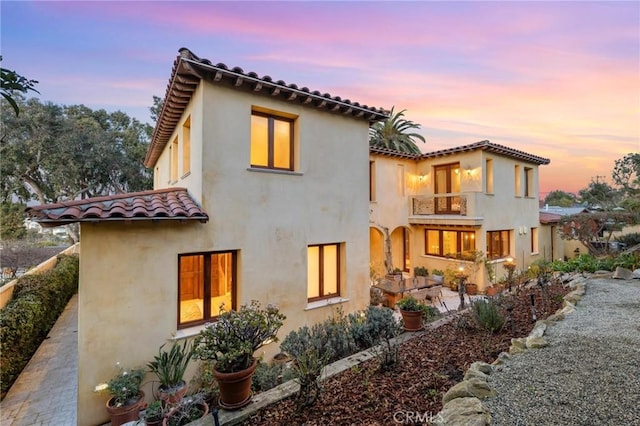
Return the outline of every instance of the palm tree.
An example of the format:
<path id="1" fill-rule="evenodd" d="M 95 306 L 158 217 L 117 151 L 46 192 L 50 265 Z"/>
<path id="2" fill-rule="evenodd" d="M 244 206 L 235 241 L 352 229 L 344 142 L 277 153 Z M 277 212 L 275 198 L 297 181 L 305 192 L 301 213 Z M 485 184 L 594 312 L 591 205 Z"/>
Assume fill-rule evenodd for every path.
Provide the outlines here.
<path id="1" fill-rule="evenodd" d="M 417 146 L 414 140 L 417 139 L 425 143 L 425 138 L 421 135 L 417 133 L 404 133 L 410 129 L 420 129 L 420 125 L 404 118 L 405 109 L 395 114 L 393 106 L 387 119 L 381 122 L 377 122 L 371 126 L 369 130 L 370 140 L 370 146 L 385 148 L 411 154 L 421 154 L 420 150 Z"/>

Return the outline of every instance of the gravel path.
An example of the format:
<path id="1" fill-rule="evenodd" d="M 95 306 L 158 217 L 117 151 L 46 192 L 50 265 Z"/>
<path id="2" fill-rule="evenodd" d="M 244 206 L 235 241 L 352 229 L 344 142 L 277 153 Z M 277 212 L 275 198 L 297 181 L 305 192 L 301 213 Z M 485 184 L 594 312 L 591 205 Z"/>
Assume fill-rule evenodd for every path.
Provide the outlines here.
<path id="1" fill-rule="evenodd" d="M 492 413 L 492 423 L 499 426 L 536 425 L 616 425 L 640 425 L 640 280 L 618 280 L 597 278 L 588 280 L 586 284 L 586 294 L 578 304 L 574 313 L 568 315 L 554 326 L 548 327 L 544 337 L 550 346 L 540 349 L 528 350 L 524 353 L 512 356 L 503 367 L 491 375 L 491 384 L 498 392 L 498 397 L 485 399 L 483 403 Z"/>

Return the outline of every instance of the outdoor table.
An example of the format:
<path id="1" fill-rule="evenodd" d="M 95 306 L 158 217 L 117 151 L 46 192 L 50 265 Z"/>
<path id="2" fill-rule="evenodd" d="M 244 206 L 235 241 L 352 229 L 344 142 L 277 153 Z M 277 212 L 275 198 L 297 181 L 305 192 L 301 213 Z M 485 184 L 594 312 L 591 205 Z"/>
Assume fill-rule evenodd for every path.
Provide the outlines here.
<path id="1" fill-rule="evenodd" d="M 425 278 L 420 280 L 415 278 L 406 278 L 408 279 L 396 280 L 382 279 L 372 286 L 381 290 L 387 298 L 389 303 L 389 307 L 394 308 L 397 302 L 404 297 L 404 293 L 419 289 L 432 287 L 437 284 L 432 278 Z"/>

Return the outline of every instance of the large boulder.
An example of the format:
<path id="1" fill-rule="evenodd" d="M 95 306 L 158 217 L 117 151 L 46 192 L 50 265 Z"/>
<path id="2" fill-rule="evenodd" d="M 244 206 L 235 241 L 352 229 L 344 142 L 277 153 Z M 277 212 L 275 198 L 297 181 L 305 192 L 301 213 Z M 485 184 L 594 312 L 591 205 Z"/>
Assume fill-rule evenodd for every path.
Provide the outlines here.
<path id="1" fill-rule="evenodd" d="M 479 399 L 474 397 L 465 397 L 455 399 L 444 405 L 443 409 L 434 420 L 433 424 L 441 424 L 449 426 L 483 426 L 491 424 L 491 416 L 488 410 L 484 407 Z"/>
<path id="2" fill-rule="evenodd" d="M 621 267 L 616 267 L 616 269 L 614 273 L 613 274 L 613 278 L 616 279 L 630 280 L 634 278 L 633 276 L 633 272 L 631 270 Z"/>
<path id="3" fill-rule="evenodd" d="M 486 381 L 476 378 L 471 378 L 471 379 L 463 381 L 455 385 L 447 391 L 443 397 L 443 405 L 450 401 L 457 398 L 472 397 L 483 399 L 497 394 L 496 390 L 489 386 Z"/>

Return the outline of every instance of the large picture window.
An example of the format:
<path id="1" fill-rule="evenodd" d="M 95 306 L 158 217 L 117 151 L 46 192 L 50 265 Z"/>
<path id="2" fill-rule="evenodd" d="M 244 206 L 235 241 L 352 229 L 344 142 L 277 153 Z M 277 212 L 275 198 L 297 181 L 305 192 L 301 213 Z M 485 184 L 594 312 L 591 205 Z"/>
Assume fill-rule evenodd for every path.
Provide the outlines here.
<path id="1" fill-rule="evenodd" d="M 463 257 L 471 252 L 475 251 L 475 231 L 441 230 L 425 229 L 425 253 L 429 255 L 453 257 Z"/>
<path id="2" fill-rule="evenodd" d="M 251 153 L 250 155 L 251 167 L 286 170 L 293 170 L 294 147 L 293 140 L 293 120 L 269 114 L 253 111 L 251 117 Z"/>
<path id="3" fill-rule="evenodd" d="M 487 231 L 487 248 L 486 252 L 489 259 L 495 259 L 508 257 L 510 254 L 510 231 L 506 230 L 499 231 Z"/>
<path id="4" fill-rule="evenodd" d="M 235 293 L 236 259 L 236 252 L 213 252 L 209 253 L 185 254 L 178 256 L 179 269 L 178 286 L 179 299 L 178 304 L 178 328 L 182 328 L 203 323 L 210 321 L 219 315 L 221 304 L 227 310 L 236 309 Z"/>
<path id="5" fill-rule="evenodd" d="M 308 276 L 307 283 L 308 301 L 313 301 L 332 297 L 339 296 L 340 292 L 340 244 L 324 244 L 322 245 L 312 245 L 308 246 Z"/>

